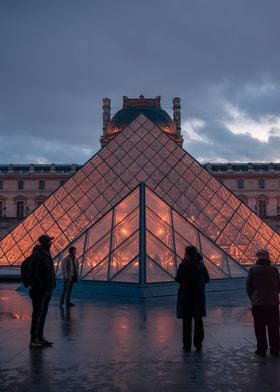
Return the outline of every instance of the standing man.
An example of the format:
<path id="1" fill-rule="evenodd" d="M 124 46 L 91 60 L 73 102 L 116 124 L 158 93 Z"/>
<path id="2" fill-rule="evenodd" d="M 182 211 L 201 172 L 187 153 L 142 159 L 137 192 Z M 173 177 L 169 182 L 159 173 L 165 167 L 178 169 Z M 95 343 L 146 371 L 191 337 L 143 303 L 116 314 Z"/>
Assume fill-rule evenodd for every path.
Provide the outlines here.
<path id="1" fill-rule="evenodd" d="M 205 284 L 210 281 L 209 275 L 206 267 L 202 262 L 202 256 L 197 251 L 196 247 L 191 245 L 185 248 L 185 256 L 178 268 L 177 274 L 175 279 L 180 285 L 178 293 L 178 299 L 181 305 L 182 314 L 180 316 L 183 320 L 183 349 L 186 351 L 191 351 L 192 341 L 193 340 L 194 345 L 199 352 L 201 350 L 204 337 L 204 333 L 203 318 L 206 314 Z M 192 321 L 194 318 L 194 334 L 192 340 Z"/>
<path id="2" fill-rule="evenodd" d="M 247 292 L 252 304 L 252 311 L 254 322 L 254 326 L 257 343 L 257 349 L 254 354 L 265 357 L 268 346 L 266 332 L 266 326 L 267 328 L 271 355 L 278 357 L 280 348 L 279 325 L 279 302 L 280 282 L 279 273 L 277 267 L 271 265 L 268 251 L 264 248 L 256 251 L 256 265 L 249 270 L 246 287 L 247 288 Z"/>
<path id="3" fill-rule="evenodd" d="M 53 289 L 56 287 L 55 274 L 53 262 L 50 252 L 53 238 L 46 234 L 39 236 L 38 240 L 39 244 L 35 246 L 30 257 L 30 279 L 29 294 L 32 301 L 33 312 L 32 317 L 31 328 L 30 335 L 31 333 L 30 348 L 38 348 L 50 346 L 54 344 L 44 338 L 44 326 L 49 304 L 52 294 Z"/>
<path id="4" fill-rule="evenodd" d="M 76 249 L 73 245 L 69 249 L 69 255 L 65 257 L 62 261 L 61 269 L 62 271 L 62 275 L 64 283 L 64 285 L 60 300 L 60 307 L 62 308 L 64 304 L 65 296 L 66 298 L 66 305 L 69 306 L 75 306 L 70 300 L 71 291 L 72 291 L 74 283 L 78 282 L 79 278 L 78 267 L 78 262 L 75 256 L 76 254 Z"/>

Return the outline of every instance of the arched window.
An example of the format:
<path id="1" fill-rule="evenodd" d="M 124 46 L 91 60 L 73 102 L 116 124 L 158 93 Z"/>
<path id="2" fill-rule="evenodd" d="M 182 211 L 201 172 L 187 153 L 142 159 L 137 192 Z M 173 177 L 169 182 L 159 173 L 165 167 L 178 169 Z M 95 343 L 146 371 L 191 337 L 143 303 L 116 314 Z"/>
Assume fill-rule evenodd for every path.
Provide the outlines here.
<path id="1" fill-rule="evenodd" d="M 237 188 L 240 189 L 244 189 L 244 180 L 242 179 L 238 179 L 237 182 Z"/>
<path id="2" fill-rule="evenodd" d="M 265 180 L 263 179 L 259 179 L 258 181 L 259 189 L 265 189 Z"/>

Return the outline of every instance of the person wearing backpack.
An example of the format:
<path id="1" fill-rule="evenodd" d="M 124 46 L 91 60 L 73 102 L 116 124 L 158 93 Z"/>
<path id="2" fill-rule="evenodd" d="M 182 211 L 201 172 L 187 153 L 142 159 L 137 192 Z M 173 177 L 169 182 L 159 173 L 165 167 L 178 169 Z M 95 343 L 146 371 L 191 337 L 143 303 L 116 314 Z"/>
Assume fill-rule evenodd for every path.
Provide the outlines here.
<path id="1" fill-rule="evenodd" d="M 42 234 L 38 239 L 39 244 L 34 247 L 31 255 L 28 261 L 28 267 L 29 271 L 28 275 L 29 293 L 32 303 L 33 310 L 32 314 L 31 331 L 30 329 L 31 338 L 29 346 L 31 348 L 39 348 L 51 346 L 53 343 L 44 338 L 44 326 L 49 304 L 52 294 L 53 289 L 56 287 L 55 272 L 52 258 L 50 252 L 53 238 L 46 234 Z"/>

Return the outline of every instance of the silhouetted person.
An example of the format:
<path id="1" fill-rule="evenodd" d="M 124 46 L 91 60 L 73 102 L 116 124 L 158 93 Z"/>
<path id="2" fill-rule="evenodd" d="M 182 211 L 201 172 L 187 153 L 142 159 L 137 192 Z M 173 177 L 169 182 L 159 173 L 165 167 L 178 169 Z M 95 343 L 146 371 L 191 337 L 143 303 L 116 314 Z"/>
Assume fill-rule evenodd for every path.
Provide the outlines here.
<path id="1" fill-rule="evenodd" d="M 50 252 L 50 250 L 53 238 L 46 234 L 40 236 L 38 240 L 39 244 L 35 246 L 31 255 L 31 281 L 29 289 L 29 294 L 32 301 L 33 312 L 32 315 L 30 348 L 40 348 L 46 346 L 51 346 L 53 343 L 44 338 L 44 329 L 45 319 L 48 311 L 48 307 L 52 294 L 52 292 L 56 285 L 53 261 Z"/>
<path id="2" fill-rule="evenodd" d="M 257 343 L 256 355 L 265 356 L 268 346 L 267 342 L 266 329 L 267 327 L 271 355 L 275 356 L 279 356 L 280 345 L 279 328 L 279 302 L 280 282 L 279 273 L 277 267 L 271 265 L 269 253 L 266 249 L 259 249 L 256 254 L 256 265 L 249 270 L 246 287 L 247 288 L 247 292 L 252 304 L 252 311 L 254 322 L 254 326 Z"/>
<path id="3" fill-rule="evenodd" d="M 193 341 L 194 345 L 198 351 L 201 350 L 204 337 L 203 317 L 206 316 L 205 284 L 210 281 L 209 275 L 206 267 L 202 262 L 202 256 L 197 251 L 196 247 L 192 246 L 187 246 L 185 249 L 185 256 L 178 268 L 177 274 L 175 279 L 180 285 L 178 292 L 178 299 L 181 304 L 182 310 L 181 308 L 182 313 L 179 317 L 183 319 L 183 349 L 190 352 L 192 345 L 192 321 L 194 318 L 194 332 Z"/>
<path id="4" fill-rule="evenodd" d="M 64 283 L 63 289 L 60 300 L 60 307 L 63 307 L 65 298 L 66 296 L 66 305 L 69 306 L 74 306 L 74 305 L 70 300 L 71 291 L 72 291 L 74 283 L 78 282 L 79 278 L 78 267 L 78 263 L 76 257 L 75 258 L 76 252 L 76 248 L 72 246 L 69 249 L 69 255 L 65 257 L 62 261 L 61 268 L 62 272 L 62 276 Z"/>

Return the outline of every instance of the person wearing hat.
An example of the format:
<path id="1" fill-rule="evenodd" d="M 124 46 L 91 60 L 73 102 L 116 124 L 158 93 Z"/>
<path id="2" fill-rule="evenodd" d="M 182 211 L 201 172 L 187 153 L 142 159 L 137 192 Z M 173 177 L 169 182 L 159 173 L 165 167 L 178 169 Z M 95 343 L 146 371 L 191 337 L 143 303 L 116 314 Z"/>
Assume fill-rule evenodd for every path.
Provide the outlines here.
<path id="1" fill-rule="evenodd" d="M 30 257 L 31 269 L 31 283 L 29 289 L 29 293 L 32 303 L 33 310 L 32 314 L 31 331 L 30 329 L 31 338 L 29 348 L 39 348 L 51 346 L 53 343 L 44 338 L 44 326 L 49 304 L 53 290 L 56 286 L 55 274 L 53 262 L 50 252 L 53 238 L 46 234 L 42 234 L 38 239 L 38 243 L 33 249 L 33 251 Z"/>
<path id="2" fill-rule="evenodd" d="M 270 257 L 268 250 L 264 248 L 256 251 L 256 265 L 249 270 L 246 285 L 247 293 L 252 304 L 252 311 L 254 322 L 254 326 L 257 343 L 257 349 L 254 354 L 265 357 L 268 346 L 267 339 L 267 331 L 268 335 L 271 355 L 278 357 L 280 348 L 279 323 L 279 303 L 280 281 L 279 273 L 277 267 L 271 265 Z"/>

